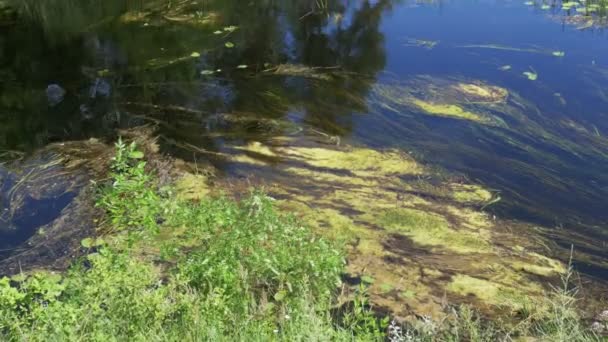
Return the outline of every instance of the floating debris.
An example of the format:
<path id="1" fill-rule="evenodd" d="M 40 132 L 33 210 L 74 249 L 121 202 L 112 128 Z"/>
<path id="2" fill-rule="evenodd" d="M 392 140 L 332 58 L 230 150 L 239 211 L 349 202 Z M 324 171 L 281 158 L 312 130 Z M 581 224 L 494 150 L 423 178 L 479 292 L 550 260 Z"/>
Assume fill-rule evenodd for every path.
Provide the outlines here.
<path id="1" fill-rule="evenodd" d="M 504 51 L 520 52 L 540 54 L 552 55 L 554 51 L 547 49 L 543 49 L 534 47 L 528 48 L 523 48 L 494 44 L 469 44 L 467 45 L 462 45 L 456 46 L 457 48 L 476 49 L 488 49 Z"/>
<path id="2" fill-rule="evenodd" d="M 538 74 L 536 72 L 532 71 L 525 71 L 527 72 L 523 72 L 523 75 L 527 77 L 528 79 L 532 81 L 536 81 L 538 78 Z"/>
<path id="3" fill-rule="evenodd" d="M 147 66 L 154 69 L 158 69 L 162 68 L 194 59 L 199 58 L 201 54 L 197 52 L 193 52 L 186 56 L 174 58 L 156 58 L 148 61 Z"/>
<path id="4" fill-rule="evenodd" d="M 561 93 L 553 93 L 554 96 L 562 106 L 568 105 L 567 104 L 567 103 L 563 96 L 562 97 Z"/>
<path id="5" fill-rule="evenodd" d="M 227 26 L 226 28 L 225 26 L 223 30 L 226 32 L 230 32 L 230 33 L 235 31 L 239 28 L 236 26 Z"/>
<path id="6" fill-rule="evenodd" d="M 337 67 L 312 67 L 300 64 L 282 64 L 275 67 L 268 69 L 264 70 L 263 73 L 268 74 L 278 75 L 285 76 L 291 76 L 309 78 L 323 80 L 330 80 L 335 73 L 341 68 Z"/>
<path id="7" fill-rule="evenodd" d="M 412 38 L 406 38 L 403 44 L 405 46 L 422 47 L 430 50 L 440 43 L 439 41 L 425 40 L 416 39 Z"/>

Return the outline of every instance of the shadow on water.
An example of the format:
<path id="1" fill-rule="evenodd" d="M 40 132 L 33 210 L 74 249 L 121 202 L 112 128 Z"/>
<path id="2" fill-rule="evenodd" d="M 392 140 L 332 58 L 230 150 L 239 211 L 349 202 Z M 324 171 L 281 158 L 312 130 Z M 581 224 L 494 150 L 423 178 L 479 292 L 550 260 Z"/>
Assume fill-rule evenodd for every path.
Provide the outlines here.
<path id="1" fill-rule="evenodd" d="M 603 227 L 608 221 L 605 199 L 608 194 L 608 125 L 602 109 L 608 101 L 603 89 L 608 82 L 608 69 L 594 56 L 607 50 L 600 47 L 584 48 L 594 37 L 579 36 L 577 28 L 555 35 L 556 24 L 546 17 L 527 7 L 495 3 L 422 5 L 415 2 L 386 0 L 353 2 L 281 1 L 81 1 L 18 1 L 19 19 L 10 25 L 0 25 L 0 148 L 4 152 L 31 152 L 51 142 L 98 137 L 114 139 L 117 129 L 151 123 L 158 125 L 165 151 L 189 161 L 224 152 L 227 146 L 313 131 L 335 143 L 347 141 L 378 147 L 401 147 L 425 160 L 462 174 L 499 192 L 502 201 L 488 209 L 500 215 L 551 226 L 560 226 L 604 239 Z M 504 104 L 477 104 L 436 94 L 457 82 L 478 85 L 484 83 L 508 90 L 509 96 Z M 390 86 L 399 91 L 390 98 L 378 99 L 378 86 Z M 467 118 L 446 116 L 445 112 L 456 107 L 474 115 Z M 61 197 L 47 206 L 51 212 L 70 199 Z"/>

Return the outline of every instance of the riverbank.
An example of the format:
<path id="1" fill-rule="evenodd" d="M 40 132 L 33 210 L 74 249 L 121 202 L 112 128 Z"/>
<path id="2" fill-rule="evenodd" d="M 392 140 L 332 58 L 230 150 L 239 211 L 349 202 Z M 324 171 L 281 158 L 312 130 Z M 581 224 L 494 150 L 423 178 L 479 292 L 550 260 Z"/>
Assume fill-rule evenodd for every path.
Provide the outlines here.
<path id="1" fill-rule="evenodd" d="M 34 271 L 16 274 L 0 281 L 0 332 L 5 340 L 81 340 L 122 338 L 156 340 L 381 340 L 388 337 L 396 341 L 493 340 L 532 336 L 554 341 L 594 340 L 593 334 L 585 329 L 575 306 L 575 294 L 567 283 L 561 290 L 547 291 L 540 297 L 524 294 L 530 301 L 491 319 L 482 312 L 446 302 L 436 317 L 400 319 L 396 304 L 382 306 L 390 296 L 380 297 L 378 289 L 385 289 L 384 294 L 396 293 L 395 286 L 388 292 L 389 279 L 380 277 L 378 264 L 363 274 L 352 273 L 360 264 L 359 258 L 388 257 L 374 246 L 388 239 L 376 229 L 375 237 L 357 220 L 337 231 L 323 230 L 325 217 L 319 215 L 316 225 L 312 217 L 287 210 L 288 198 L 274 199 L 259 191 L 235 193 L 228 187 L 217 188 L 201 168 L 197 174 L 168 175 L 158 161 L 145 162 L 154 158 L 154 147 L 143 146 L 148 156 L 133 143 L 118 142 L 108 181 L 98 182 L 97 206 L 106 213 L 98 223 L 97 235 L 81 240 L 81 247 L 87 253 L 65 272 Z M 316 173 L 331 168 L 335 177 L 344 177 L 360 186 L 379 186 L 394 170 L 422 172 L 423 168 L 410 159 L 391 154 L 389 158 L 371 150 L 334 151 L 330 156 L 319 151 L 290 149 L 300 160 L 315 157 Z M 411 237 L 410 247 L 419 253 L 426 244 L 428 256 L 435 250 L 453 249 L 466 258 L 466 253 L 488 252 L 490 245 L 478 244 L 476 240 L 484 236 L 451 233 L 436 213 L 404 208 L 386 227 L 397 227 L 392 222 L 411 222 L 412 217 L 420 218 L 412 225 L 433 235 L 419 235 L 413 227 L 401 233 Z M 483 299 L 497 300 L 480 293 L 502 294 L 505 289 L 487 280 L 466 275 L 454 275 L 452 283 L 460 281 L 458 292 Z M 336 162 L 350 167 L 350 175 L 335 175 Z M 411 291 L 408 297 L 429 301 L 433 294 Z M 358 154 L 385 172 L 379 175 L 370 164 L 363 164 Z M 565 268 L 560 268 L 561 278 L 567 280 L 571 273 Z M 255 143 L 256 153 L 270 153 Z M 397 273 L 412 265 L 394 266 Z M 459 200 L 478 197 L 458 195 Z M 443 239 L 449 238 L 454 240 L 449 246 Z M 353 237 L 360 241 L 353 247 Z M 335 214 L 334 221 L 344 220 Z M 545 270 L 541 266 L 527 269 Z M 509 307 L 495 302 L 496 307 Z M 360 251 L 365 244 L 368 251 Z M 316 181 L 324 180 L 317 174 Z"/>

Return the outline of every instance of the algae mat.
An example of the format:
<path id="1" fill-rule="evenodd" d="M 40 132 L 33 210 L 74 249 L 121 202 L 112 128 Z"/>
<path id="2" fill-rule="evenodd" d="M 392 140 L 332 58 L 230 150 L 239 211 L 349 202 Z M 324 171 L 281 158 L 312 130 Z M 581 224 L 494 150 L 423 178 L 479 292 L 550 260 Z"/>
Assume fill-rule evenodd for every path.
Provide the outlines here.
<path id="1" fill-rule="evenodd" d="M 395 150 L 375 150 L 367 148 L 345 146 L 341 147 L 299 141 L 294 138 L 280 138 L 267 143 L 254 142 L 234 147 L 225 156 L 225 163 L 233 164 L 238 175 L 216 184 L 218 189 L 240 191 L 242 185 L 264 186 L 267 192 L 276 199 L 280 207 L 295 213 L 321 234 L 343 242 L 348 248 L 346 283 L 357 285 L 362 282 L 368 285 L 371 299 L 377 309 L 389 311 L 404 319 L 414 314 L 439 317 L 446 303 L 472 303 L 489 313 L 519 310 L 545 293 L 547 281 L 555 280 L 566 269 L 562 263 L 544 255 L 549 252 L 540 238 L 534 239 L 529 232 L 532 227 L 501 221 L 483 212 L 481 208 L 497 200 L 497 195 L 488 189 L 442 173 L 419 163 L 405 153 Z M 186 189 L 188 196 L 192 196 L 193 189 Z M 210 189 L 200 186 L 206 193 Z"/>

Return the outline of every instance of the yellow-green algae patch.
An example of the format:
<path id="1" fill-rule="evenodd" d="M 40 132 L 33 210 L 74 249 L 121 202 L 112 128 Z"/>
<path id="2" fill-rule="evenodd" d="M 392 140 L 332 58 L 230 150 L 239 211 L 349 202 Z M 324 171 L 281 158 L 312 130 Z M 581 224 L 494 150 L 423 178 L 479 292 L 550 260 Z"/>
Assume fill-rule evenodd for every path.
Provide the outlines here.
<path id="1" fill-rule="evenodd" d="M 310 166 L 340 170 L 348 170 L 360 176 L 372 176 L 391 174 L 420 174 L 422 170 L 421 166 L 417 163 L 409 158 L 405 158 L 403 153 L 393 150 L 386 151 L 382 152 L 365 148 L 350 148 L 342 150 L 337 150 L 325 148 L 300 147 L 284 149 L 281 151 L 288 156 L 302 160 Z"/>
<path id="2" fill-rule="evenodd" d="M 493 194 L 486 189 L 478 185 L 470 184 L 462 184 L 454 183 L 449 185 L 452 190 L 452 195 L 455 200 L 459 202 L 468 203 L 485 203 L 490 202 L 493 198 Z"/>
<path id="3" fill-rule="evenodd" d="M 506 89 L 497 86 L 493 86 L 481 83 L 458 83 L 452 86 L 455 90 L 461 93 L 465 96 L 467 101 L 471 102 L 486 103 L 500 103 L 506 101 L 509 93 Z"/>
<path id="4" fill-rule="evenodd" d="M 295 214 L 319 233 L 344 243 L 348 250 L 347 273 L 354 278 L 368 277 L 375 280 L 368 285 L 373 304 L 391 311 L 401 317 L 407 317 L 413 313 L 440 317 L 445 294 L 449 302 L 472 302 L 485 304 L 488 309 L 499 303 L 516 310 L 522 301 L 516 299 L 542 295 L 542 287 L 534 282 L 541 278 L 552 277 L 557 274 L 559 262 L 549 258 L 538 258 L 533 252 L 539 250 L 532 241 L 500 221 L 492 219 L 478 208 L 492 199 L 492 193 L 479 185 L 457 183 L 448 179 L 441 186 L 426 180 L 433 177 L 433 171 L 416 161 L 409 154 L 394 150 L 377 150 L 353 146 L 331 147 L 307 142 L 303 145 L 294 138 L 266 144 L 255 142 L 233 148 L 232 154 L 226 155 L 227 161 L 237 164 L 246 163 L 243 173 L 246 185 L 256 184 L 264 186 L 280 207 Z M 479 290 L 484 283 L 490 286 L 490 291 L 484 293 Z M 522 246 L 521 250 L 514 250 L 508 242 Z M 472 290 L 464 290 L 464 284 L 472 284 Z"/>
<path id="5" fill-rule="evenodd" d="M 205 175 L 186 174 L 181 177 L 175 182 L 175 186 L 176 194 L 177 198 L 181 200 L 200 200 L 209 194 L 210 190 L 208 184 L 208 179 Z"/>
<path id="6" fill-rule="evenodd" d="M 482 234 L 467 230 L 457 230 L 451 229 L 449 223 L 443 216 L 426 211 L 404 208 L 384 212 L 379 219 L 380 225 L 390 232 L 402 233 L 408 236 L 415 242 L 420 245 L 431 246 L 441 246 L 454 252 L 459 253 L 487 253 L 492 251 L 490 244 Z"/>
<path id="7" fill-rule="evenodd" d="M 426 113 L 432 115 L 442 116 L 462 119 L 480 122 L 484 121 L 483 117 L 475 113 L 465 110 L 461 107 L 457 105 L 453 104 L 441 104 L 430 102 L 425 101 L 418 99 L 412 98 L 411 102 Z"/>
<path id="8" fill-rule="evenodd" d="M 514 286 L 510 286 L 480 278 L 462 274 L 457 274 L 445 289 L 458 295 L 467 296 L 473 295 L 477 299 L 482 301 L 487 304 L 499 306 L 504 306 L 516 309 L 520 309 L 530 303 L 530 292 L 535 291 L 537 296 L 543 295 L 544 291 L 540 286 L 534 286 L 528 290 L 528 296 L 524 295 L 521 290 Z"/>
<path id="9" fill-rule="evenodd" d="M 497 126 L 505 125 L 501 119 L 494 116 L 491 112 L 498 106 L 508 106 L 507 101 L 509 94 L 507 89 L 476 80 L 469 81 L 454 79 L 443 79 L 426 76 L 419 76 L 405 82 L 387 82 L 374 85 L 368 101 L 374 106 L 402 115 L 410 113 L 423 114 L 470 121 L 486 125 Z"/>

